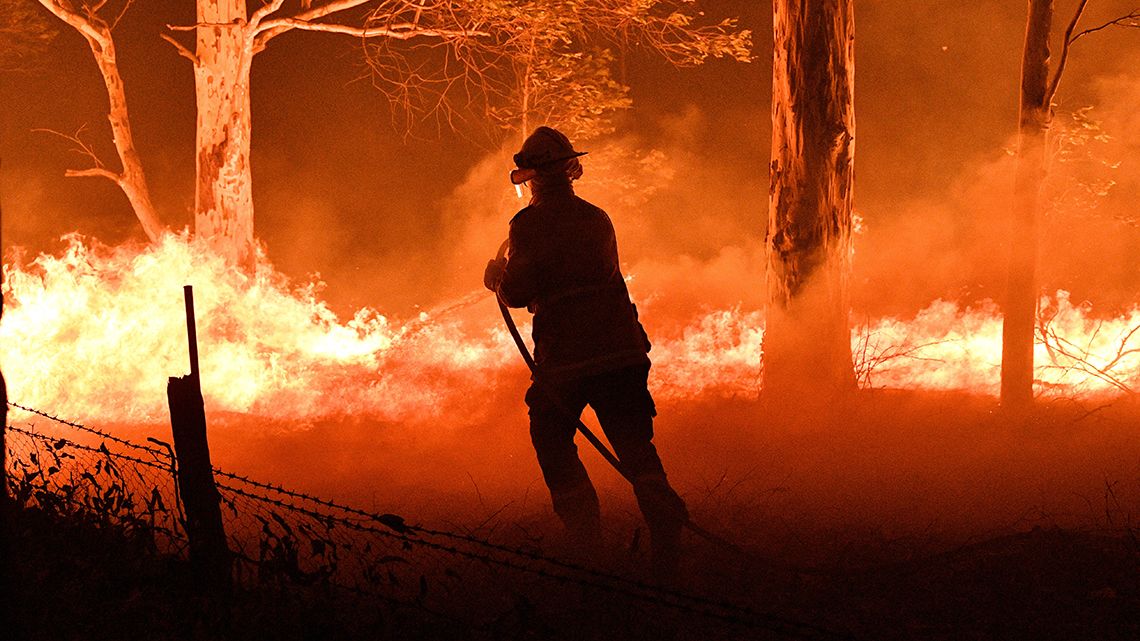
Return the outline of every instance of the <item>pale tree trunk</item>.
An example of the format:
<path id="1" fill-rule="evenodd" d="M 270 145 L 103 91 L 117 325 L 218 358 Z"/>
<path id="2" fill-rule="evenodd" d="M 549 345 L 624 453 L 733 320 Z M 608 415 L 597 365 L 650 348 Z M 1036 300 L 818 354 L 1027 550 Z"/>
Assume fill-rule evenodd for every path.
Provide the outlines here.
<path id="1" fill-rule="evenodd" d="M 109 119 L 116 148 L 121 162 L 122 170 L 116 181 L 128 199 L 147 236 L 152 242 L 158 240 L 164 230 L 151 200 L 141 160 L 135 147 L 129 120 L 124 84 L 118 70 L 114 43 L 108 31 L 106 43 L 99 48 L 94 40 L 90 43 L 107 90 L 109 99 Z"/>
<path id="2" fill-rule="evenodd" d="M 1048 96 L 1050 47 L 1049 42 L 1053 10 L 1053 0 L 1029 0 L 1028 19 L 1022 63 L 1017 164 L 1015 180 L 1013 216 L 1009 232 L 1009 272 L 1004 310 L 1001 382 L 1001 401 L 1004 407 L 1016 408 L 1028 406 L 1033 401 L 1034 351 L 1034 335 L 1038 294 L 1036 271 L 1038 244 L 1037 215 L 1039 196 L 1045 173 L 1046 137 L 1051 122 L 1051 109 Z"/>
<path id="3" fill-rule="evenodd" d="M 197 39 L 195 59 L 196 102 L 197 106 L 195 231 L 197 237 L 235 264 L 250 267 L 255 257 L 254 222 L 250 160 L 250 69 L 254 53 L 253 40 L 247 32 L 245 0 L 199 0 L 197 4 Z"/>
<path id="4" fill-rule="evenodd" d="M 156 241 L 164 230 L 150 197 L 141 159 L 135 147 L 129 117 L 124 84 L 118 69 L 116 50 L 110 27 L 98 16 L 75 13 L 69 5 L 58 0 L 38 0 L 42 6 L 83 35 L 89 45 L 108 94 L 108 115 L 114 143 L 122 168 L 121 173 L 115 173 L 100 166 L 84 170 L 68 170 L 67 176 L 95 176 L 108 178 L 117 184 L 125 194 L 146 234 L 151 241 Z"/>
<path id="5" fill-rule="evenodd" d="M 777 396 L 827 395 L 854 389 L 855 381 L 851 358 L 847 284 L 850 271 L 854 166 L 854 27 L 853 0 L 774 0 L 773 123 L 768 233 L 767 308 L 763 349 L 765 394 Z"/>

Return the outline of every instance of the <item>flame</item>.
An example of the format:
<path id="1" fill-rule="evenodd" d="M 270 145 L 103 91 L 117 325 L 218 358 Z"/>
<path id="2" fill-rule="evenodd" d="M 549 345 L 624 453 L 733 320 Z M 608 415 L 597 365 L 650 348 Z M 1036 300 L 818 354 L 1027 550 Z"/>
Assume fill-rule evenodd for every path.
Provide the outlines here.
<path id="1" fill-rule="evenodd" d="M 319 283 L 291 289 L 283 277 L 262 265 L 252 277 L 230 270 L 224 261 L 184 238 L 171 236 L 149 249 L 98 247 L 72 235 L 62 256 L 40 255 L 29 266 L 6 268 L 4 286 L 8 306 L 0 331 L 4 370 L 14 399 L 61 413 L 110 420 L 151 421 L 165 417 L 165 379 L 187 372 L 185 314 L 180 313 L 182 284 L 194 285 L 203 390 L 208 410 L 246 413 L 275 418 L 290 419 L 364 412 L 395 420 L 436 407 L 443 391 L 436 383 L 460 376 L 473 384 L 511 359 L 511 344 L 504 331 L 490 330 L 472 338 L 457 323 L 425 314 L 400 325 L 372 309 L 362 309 L 344 323 L 318 297 Z"/>
<path id="2" fill-rule="evenodd" d="M 0 349 L 13 400 L 89 420 L 148 422 L 165 420 L 165 378 L 188 370 L 181 288 L 186 283 L 195 287 L 203 390 L 209 411 L 234 412 L 290 421 L 356 414 L 396 421 L 434 417 L 478 402 L 479 392 L 492 391 L 502 376 L 523 377 L 522 365 L 487 293 L 478 291 L 453 304 L 398 321 L 366 307 L 344 322 L 319 298 L 320 282 L 295 288 L 265 263 L 252 276 L 234 272 L 220 259 L 184 237 L 170 236 L 151 247 L 106 247 L 70 235 L 66 251 L 5 267 L 3 286 L 8 306 L 0 327 Z M 965 308 L 949 301 L 935 301 L 911 319 L 881 318 L 855 327 L 852 338 L 855 370 L 863 386 L 997 393 L 1001 350 L 1001 316 L 992 302 Z M 1065 291 L 1042 300 L 1036 371 L 1039 394 L 1081 396 L 1135 391 L 1140 383 L 1140 306 L 1111 319 L 1098 319 L 1088 304 L 1074 304 Z M 763 314 L 732 308 L 704 313 L 655 341 L 653 386 L 658 400 L 671 401 L 759 393 L 762 368 Z"/>

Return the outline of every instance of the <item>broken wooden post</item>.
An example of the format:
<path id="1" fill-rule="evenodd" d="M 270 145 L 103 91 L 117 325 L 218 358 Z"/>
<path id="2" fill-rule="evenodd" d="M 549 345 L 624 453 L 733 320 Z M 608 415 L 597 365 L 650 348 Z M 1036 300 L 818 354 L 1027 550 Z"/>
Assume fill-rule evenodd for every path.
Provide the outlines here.
<path id="1" fill-rule="evenodd" d="M 168 397 L 178 474 L 177 481 L 185 516 L 185 527 L 189 541 L 190 561 L 196 578 L 201 586 L 212 593 L 228 593 L 231 586 L 231 557 L 221 517 L 220 497 L 214 481 L 207 438 L 204 408 L 199 375 L 197 342 L 192 288 L 188 285 L 184 287 L 191 371 L 188 376 L 168 378 Z"/>

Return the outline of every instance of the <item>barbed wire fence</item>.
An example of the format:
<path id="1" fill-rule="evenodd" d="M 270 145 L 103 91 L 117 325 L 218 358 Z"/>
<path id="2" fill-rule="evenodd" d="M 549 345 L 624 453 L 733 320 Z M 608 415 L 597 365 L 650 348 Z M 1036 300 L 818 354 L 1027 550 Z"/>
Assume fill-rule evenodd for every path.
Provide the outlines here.
<path id="1" fill-rule="evenodd" d="M 224 523 L 239 585 L 318 586 L 336 588 L 402 606 L 408 606 L 473 627 L 492 627 L 517 611 L 535 609 L 537 602 L 560 603 L 580 601 L 583 594 L 600 594 L 612 607 L 635 608 L 677 629 L 699 625 L 702 638 L 718 638 L 707 626 L 713 622 L 725 638 L 761 633 L 772 638 L 825 639 L 849 638 L 817 626 L 766 613 L 744 605 L 686 592 L 546 554 L 536 547 L 510 545 L 469 534 L 412 524 L 399 515 L 371 512 L 214 467 L 213 471 L 221 502 Z M 153 437 L 145 445 L 36 409 L 9 402 L 10 407 L 26 414 L 25 422 L 9 419 L 7 438 L 10 494 L 18 505 L 87 516 L 150 538 L 156 551 L 186 556 L 188 544 L 176 481 L 177 465 L 173 448 Z"/>
<path id="2" fill-rule="evenodd" d="M 6 432 L 9 495 L 17 506 L 34 505 L 47 512 L 64 515 L 80 515 L 105 525 L 114 525 L 130 535 L 142 535 L 150 539 L 154 550 L 166 553 L 185 554 L 186 539 L 173 472 L 173 456 L 159 449 L 135 446 L 121 449 L 108 447 L 108 442 L 115 444 L 118 439 L 110 438 L 97 444 L 77 442 L 59 435 L 39 431 L 33 424 L 23 428 L 9 423 Z"/>

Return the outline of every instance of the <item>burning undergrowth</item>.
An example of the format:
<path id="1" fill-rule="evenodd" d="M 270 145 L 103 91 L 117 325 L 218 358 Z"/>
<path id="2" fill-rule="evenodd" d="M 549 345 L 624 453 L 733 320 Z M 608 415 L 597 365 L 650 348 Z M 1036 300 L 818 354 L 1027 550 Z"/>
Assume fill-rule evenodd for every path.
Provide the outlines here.
<path id="1" fill-rule="evenodd" d="M 487 293 L 478 291 L 402 320 L 365 307 L 343 321 L 322 301 L 319 281 L 296 287 L 265 262 L 251 275 L 240 273 L 187 239 L 171 235 L 155 247 L 107 247 L 72 235 L 64 252 L 25 260 L 17 255 L 4 270 L 4 290 L 8 305 L 0 336 L 12 398 L 22 403 L 95 420 L 154 422 L 165 420 L 165 380 L 187 370 L 181 285 L 194 284 L 206 409 L 294 422 L 349 415 L 413 422 L 484 411 L 477 398 L 494 389 L 501 375 L 514 376 L 522 365 Z M 855 368 L 863 386 L 996 393 L 1000 357 L 1000 314 L 991 302 L 969 307 L 937 300 L 910 318 L 866 319 L 852 330 Z M 630 285 L 654 340 L 654 394 L 663 401 L 696 401 L 758 395 L 762 371 L 763 313 L 739 307 L 674 314 L 658 291 L 644 291 L 635 272 Z M 1064 291 L 1043 301 L 1037 358 L 1040 394 L 1075 397 L 1135 391 L 1140 382 L 1140 308 L 1135 307 L 1114 318 L 1098 318 L 1088 304 L 1074 303 Z"/>

